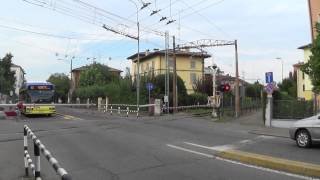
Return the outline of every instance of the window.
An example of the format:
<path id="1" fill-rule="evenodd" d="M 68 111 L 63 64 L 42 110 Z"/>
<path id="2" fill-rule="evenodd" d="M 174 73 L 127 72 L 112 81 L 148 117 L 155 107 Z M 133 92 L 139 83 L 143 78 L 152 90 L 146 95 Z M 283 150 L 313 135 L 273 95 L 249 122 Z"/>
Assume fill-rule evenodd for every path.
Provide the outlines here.
<path id="1" fill-rule="evenodd" d="M 153 60 L 152 62 L 152 66 L 151 67 L 153 71 L 155 67 L 155 62 Z"/>
<path id="2" fill-rule="evenodd" d="M 303 91 L 305 91 L 305 85 L 303 83 Z"/>
<path id="3" fill-rule="evenodd" d="M 305 79 L 305 73 L 303 71 L 302 75 L 302 79 Z"/>
<path id="4" fill-rule="evenodd" d="M 196 74 L 194 73 L 190 73 L 190 83 L 195 84 L 196 84 L 197 78 L 196 79 Z"/>
<path id="5" fill-rule="evenodd" d="M 191 69 L 195 69 L 196 67 L 196 62 L 193 60 L 191 60 L 190 67 Z"/>

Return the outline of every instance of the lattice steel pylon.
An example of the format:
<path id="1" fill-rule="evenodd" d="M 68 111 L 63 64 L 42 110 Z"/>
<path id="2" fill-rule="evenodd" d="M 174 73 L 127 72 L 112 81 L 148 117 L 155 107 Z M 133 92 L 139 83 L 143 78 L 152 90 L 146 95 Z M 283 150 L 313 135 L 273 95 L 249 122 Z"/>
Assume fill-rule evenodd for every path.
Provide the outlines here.
<path id="1" fill-rule="evenodd" d="M 197 40 L 192 42 L 190 42 L 183 44 L 177 46 L 178 49 L 191 49 L 193 48 L 198 49 L 202 52 L 203 52 L 203 48 L 210 47 L 229 46 L 234 46 L 235 48 L 235 74 L 236 78 L 235 87 L 235 116 L 236 118 L 239 117 L 240 111 L 240 103 L 239 84 L 239 78 L 238 59 L 238 47 L 237 40 L 232 41 L 224 40 L 203 39 L 202 39 L 201 40 Z"/>

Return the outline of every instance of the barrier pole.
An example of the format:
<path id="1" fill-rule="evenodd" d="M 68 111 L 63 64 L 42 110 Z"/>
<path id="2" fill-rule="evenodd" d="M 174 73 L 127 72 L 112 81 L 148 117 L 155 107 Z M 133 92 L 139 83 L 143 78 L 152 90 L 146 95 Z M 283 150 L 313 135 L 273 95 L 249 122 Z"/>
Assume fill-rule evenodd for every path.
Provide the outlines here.
<path id="1" fill-rule="evenodd" d="M 129 111 L 129 107 L 127 107 L 127 116 L 128 118 Z"/>
<path id="2" fill-rule="evenodd" d="M 118 108 L 118 113 L 120 116 L 121 111 L 120 113 L 120 105 Z"/>
<path id="3" fill-rule="evenodd" d="M 24 127 L 24 151 L 25 153 L 28 149 L 28 145 L 27 138 L 28 140 L 27 134 L 27 130 L 25 126 Z M 29 168 L 28 164 L 28 161 L 26 155 L 28 154 L 24 153 L 24 160 L 25 172 L 25 176 L 28 177 L 29 175 L 28 166 Z"/>
<path id="4" fill-rule="evenodd" d="M 40 171 L 40 151 L 39 147 L 36 142 L 39 141 L 38 139 L 34 141 L 34 148 L 35 164 L 35 180 L 41 180 Z"/>
<path id="5" fill-rule="evenodd" d="M 113 109 L 111 105 L 110 114 L 111 115 L 112 115 L 112 111 Z"/>

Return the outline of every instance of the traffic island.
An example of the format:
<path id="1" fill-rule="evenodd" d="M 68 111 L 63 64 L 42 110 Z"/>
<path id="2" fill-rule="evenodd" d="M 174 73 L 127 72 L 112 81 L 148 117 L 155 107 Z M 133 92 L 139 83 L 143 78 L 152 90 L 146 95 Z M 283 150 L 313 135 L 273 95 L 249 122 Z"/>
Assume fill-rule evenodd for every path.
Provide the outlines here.
<path id="1" fill-rule="evenodd" d="M 223 151 L 219 152 L 216 156 L 222 158 L 236 161 L 244 163 L 258 166 L 262 167 L 290 173 L 296 174 L 313 177 L 320 177 L 320 165 L 314 164 L 295 161 L 280 158 L 276 158 L 271 156 L 262 155 L 258 154 L 245 152 L 236 150 L 226 150 L 228 151 Z"/>

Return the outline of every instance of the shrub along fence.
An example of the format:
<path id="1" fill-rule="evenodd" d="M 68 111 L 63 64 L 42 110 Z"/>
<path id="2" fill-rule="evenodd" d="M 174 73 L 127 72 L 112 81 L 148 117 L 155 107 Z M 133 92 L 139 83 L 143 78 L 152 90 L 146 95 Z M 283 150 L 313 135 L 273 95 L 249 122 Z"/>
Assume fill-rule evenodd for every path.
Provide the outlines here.
<path id="1" fill-rule="evenodd" d="M 274 100 L 273 103 L 273 118 L 276 119 L 301 119 L 309 117 L 315 114 L 314 113 L 313 101 L 293 100 Z"/>

